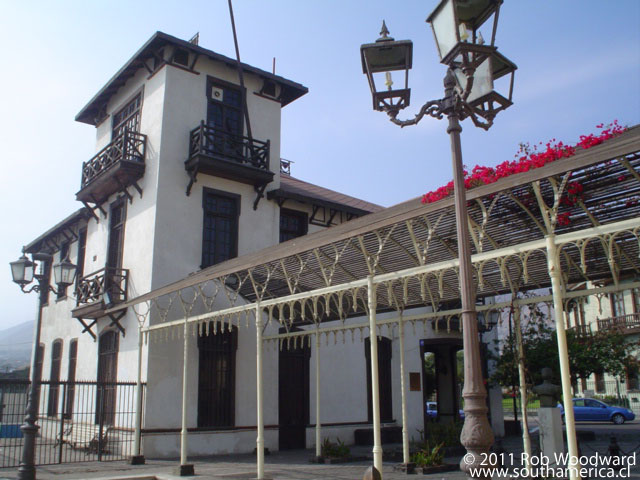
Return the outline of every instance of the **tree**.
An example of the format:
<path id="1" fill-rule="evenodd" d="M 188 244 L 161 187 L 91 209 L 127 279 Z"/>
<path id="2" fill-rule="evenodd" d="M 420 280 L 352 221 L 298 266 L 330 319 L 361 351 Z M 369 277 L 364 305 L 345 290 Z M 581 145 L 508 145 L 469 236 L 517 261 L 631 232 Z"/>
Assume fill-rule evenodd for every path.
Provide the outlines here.
<path id="1" fill-rule="evenodd" d="M 567 341 L 570 368 L 573 383 L 579 379 L 585 379 L 594 373 L 608 373 L 615 376 L 622 376 L 627 368 L 635 363 L 633 352 L 639 346 L 638 342 L 625 341 L 625 336 L 615 331 L 598 331 L 591 335 L 578 335 L 574 330 L 567 330 Z M 546 314 L 540 309 L 535 307 L 522 325 L 523 346 L 527 383 L 533 385 L 541 382 L 540 371 L 545 367 L 552 368 L 557 379 L 560 372 L 556 333 L 551 326 Z M 515 333 L 499 341 L 499 354 L 496 359 L 496 372 L 491 376 L 492 381 L 501 385 L 518 385 L 517 350 L 515 344 Z"/>

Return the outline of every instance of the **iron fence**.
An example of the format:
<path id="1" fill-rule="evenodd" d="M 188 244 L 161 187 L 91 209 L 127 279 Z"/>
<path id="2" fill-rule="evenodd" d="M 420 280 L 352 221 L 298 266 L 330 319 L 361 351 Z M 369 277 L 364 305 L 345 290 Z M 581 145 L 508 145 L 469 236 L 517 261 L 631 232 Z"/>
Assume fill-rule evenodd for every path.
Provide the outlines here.
<path id="1" fill-rule="evenodd" d="M 38 418 L 39 431 L 36 442 L 35 465 L 80 462 L 122 460 L 134 455 L 136 408 L 136 382 L 55 381 L 42 381 L 39 395 Z M 17 467 L 20 462 L 24 440 L 19 426 L 23 424 L 27 404 L 29 380 L 0 380 L 0 468 Z M 144 383 L 141 391 L 144 396 L 145 390 Z"/>
<path id="2" fill-rule="evenodd" d="M 587 396 L 601 400 L 612 406 L 618 406 L 631 409 L 635 413 L 637 417 L 640 417 L 640 391 L 637 384 L 633 382 L 624 382 L 613 380 L 596 380 L 579 381 L 573 385 L 574 397 L 582 397 Z M 521 414 L 521 404 L 519 395 L 516 394 L 515 403 L 512 396 L 503 396 L 503 411 L 506 418 L 520 418 Z M 528 415 L 537 416 L 539 407 L 539 400 L 536 395 L 529 391 L 528 398 L 527 411 Z M 514 414 L 514 406 L 517 410 L 517 414 Z"/>
<path id="3" fill-rule="evenodd" d="M 612 406 L 618 406 L 631 409 L 637 416 L 640 416 L 640 391 L 636 382 L 624 382 L 617 380 L 597 380 L 588 380 L 584 382 L 578 382 L 578 387 L 575 392 L 583 396 L 588 396 L 594 398 L 599 399 Z"/>

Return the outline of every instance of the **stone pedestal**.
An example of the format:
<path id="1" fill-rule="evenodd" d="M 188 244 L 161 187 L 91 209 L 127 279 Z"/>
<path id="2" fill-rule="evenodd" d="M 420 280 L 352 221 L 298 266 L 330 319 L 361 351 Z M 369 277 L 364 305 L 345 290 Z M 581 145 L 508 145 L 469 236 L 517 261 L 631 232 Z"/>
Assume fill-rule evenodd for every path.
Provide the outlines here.
<path id="1" fill-rule="evenodd" d="M 540 440 L 541 454 L 549 459 L 549 464 L 552 465 L 555 463 L 555 454 L 560 454 L 565 452 L 565 448 L 563 438 L 563 430 L 561 414 L 559 408 L 545 407 L 541 407 L 538 411 L 538 418 L 540 430 Z"/>

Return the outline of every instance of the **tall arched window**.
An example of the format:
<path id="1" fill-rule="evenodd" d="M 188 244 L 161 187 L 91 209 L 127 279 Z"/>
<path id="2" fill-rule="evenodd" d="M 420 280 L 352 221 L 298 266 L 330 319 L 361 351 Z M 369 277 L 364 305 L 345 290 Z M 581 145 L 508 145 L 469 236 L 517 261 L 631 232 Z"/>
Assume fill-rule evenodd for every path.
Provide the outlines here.
<path id="1" fill-rule="evenodd" d="M 235 355 L 237 347 L 237 328 L 233 326 L 231 331 L 213 333 L 213 326 L 210 322 L 210 334 L 198 337 L 199 359 L 198 398 L 198 427 L 226 427 L 235 425 Z"/>
<path id="2" fill-rule="evenodd" d="M 101 423 L 110 425 L 114 424 L 115 416 L 116 403 L 117 361 L 119 347 L 119 333 L 116 331 L 108 331 L 100 335 L 98 350 L 98 370 L 97 374 L 98 388 L 96 399 L 96 423 Z"/>
<path id="3" fill-rule="evenodd" d="M 53 343 L 52 347 L 51 358 L 50 382 L 48 400 L 47 415 L 50 417 L 55 417 L 58 413 L 58 406 L 60 383 L 60 374 L 62 351 L 63 341 L 60 339 L 56 339 Z"/>
<path id="4" fill-rule="evenodd" d="M 78 344 L 77 339 L 72 339 L 69 346 L 69 353 L 67 377 L 68 383 L 66 395 L 65 418 L 72 418 L 75 398 L 75 386 L 77 362 L 77 348 Z"/>

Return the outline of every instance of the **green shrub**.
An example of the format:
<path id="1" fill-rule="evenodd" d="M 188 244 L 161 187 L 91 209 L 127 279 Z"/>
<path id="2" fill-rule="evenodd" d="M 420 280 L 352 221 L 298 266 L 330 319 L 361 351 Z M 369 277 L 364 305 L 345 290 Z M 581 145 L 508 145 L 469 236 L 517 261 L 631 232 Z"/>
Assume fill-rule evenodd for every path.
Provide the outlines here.
<path id="1" fill-rule="evenodd" d="M 441 443 L 434 447 L 430 450 L 426 449 L 421 450 L 411 456 L 411 462 L 415 463 L 419 467 L 424 467 L 442 465 L 444 457 L 444 453 L 443 448 L 445 444 Z"/>
<path id="2" fill-rule="evenodd" d="M 350 456 L 350 451 L 349 447 L 344 444 L 338 437 L 335 442 L 337 443 L 331 442 L 329 438 L 325 438 L 322 444 L 321 449 L 321 457 L 342 458 Z"/>

